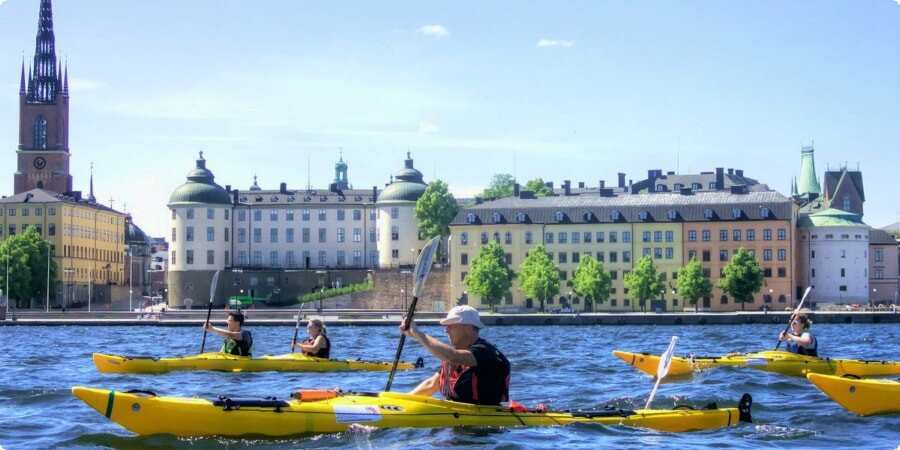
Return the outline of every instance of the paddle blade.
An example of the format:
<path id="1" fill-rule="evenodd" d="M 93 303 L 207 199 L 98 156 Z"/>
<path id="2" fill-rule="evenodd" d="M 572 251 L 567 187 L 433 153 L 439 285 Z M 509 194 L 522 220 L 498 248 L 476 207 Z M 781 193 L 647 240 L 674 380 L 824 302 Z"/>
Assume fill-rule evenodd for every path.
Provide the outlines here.
<path id="1" fill-rule="evenodd" d="M 423 288 L 425 280 L 429 273 L 433 264 L 433 260 L 436 250 L 439 245 L 441 238 L 439 235 L 427 242 L 418 256 L 413 276 L 414 290 L 413 288 L 414 297 L 419 297 Z"/>
<path id="2" fill-rule="evenodd" d="M 671 342 L 665 352 L 661 356 L 661 357 L 657 372 L 657 379 L 660 380 L 665 377 L 668 373 L 670 368 L 672 359 L 674 355 L 674 351 L 676 344 L 678 340 L 678 336 L 672 336 Z"/>
<path id="3" fill-rule="evenodd" d="M 218 270 L 214 273 L 214 275 L 211 281 L 210 290 L 209 301 L 211 305 L 213 303 L 218 281 L 221 272 L 222 271 Z"/>

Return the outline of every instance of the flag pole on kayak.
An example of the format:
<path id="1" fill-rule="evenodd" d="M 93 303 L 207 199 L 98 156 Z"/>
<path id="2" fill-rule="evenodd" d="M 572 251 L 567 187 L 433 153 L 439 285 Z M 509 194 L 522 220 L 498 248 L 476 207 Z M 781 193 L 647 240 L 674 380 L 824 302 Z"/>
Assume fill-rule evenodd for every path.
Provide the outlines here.
<path id="1" fill-rule="evenodd" d="M 811 291 L 812 287 L 813 286 L 809 286 L 805 291 L 802 297 L 800 302 L 797 307 L 792 314 L 784 331 L 785 334 L 790 330 L 791 322 L 798 316 L 801 309 L 807 297 Z M 774 350 L 778 350 L 782 342 L 779 334 L 779 339 Z"/>
<path id="2" fill-rule="evenodd" d="M 649 409 L 654 398 L 661 380 L 666 376 L 669 370 L 674 353 L 675 346 L 678 340 L 678 336 L 672 336 L 671 341 L 666 351 L 662 355 L 657 370 L 656 381 L 646 404 L 645 409 Z"/>
<path id="3" fill-rule="evenodd" d="M 211 282 L 207 316 L 205 323 L 209 323 L 211 317 L 211 313 L 218 279 L 221 271 L 217 270 L 214 275 Z M 204 353 L 205 347 L 205 342 L 207 334 L 206 328 L 204 326 L 204 332 L 203 339 L 201 345 L 201 349 L 200 354 Z"/>
<path id="4" fill-rule="evenodd" d="M 408 328 L 413 318 L 418 298 L 423 288 L 425 280 L 429 274 L 435 252 L 441 240 L 441 236 L 437 236 L 433 238 L 424 246 L 417 259 L 413 275 L 413 298 L 406 315 L 403 329 Z M 406 335 L 401 334 L 399 343 L 385 390 L 385 392 L 390 391 L 405 341 Z"/>

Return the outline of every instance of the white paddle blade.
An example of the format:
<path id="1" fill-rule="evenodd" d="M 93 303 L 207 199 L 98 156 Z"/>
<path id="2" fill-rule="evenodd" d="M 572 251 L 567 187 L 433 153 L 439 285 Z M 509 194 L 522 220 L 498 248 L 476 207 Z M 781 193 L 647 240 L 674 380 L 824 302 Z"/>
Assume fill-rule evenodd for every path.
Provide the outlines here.
<path id="1" fill-rule="evenodd" d="M 413 275 L 414 290 L 413 291 L 415 297 L 419 297 L 423 288 L 425 280 L 429 273 L 433 264 L 433 260 L 436 250 L 439 245 L 441 238 L 440 236 L 436 236 L 429 241 L 423 248 L 418 256 Z"/>
<path id="2" fill-rule="evenodd" d="M 670 368 L 672 359 L 674 355 L 674 351 L 676 344 L 678 340 L 678 336 L 672 336 L 671 341 L 667 349 L 661 356 L 660 362 L 658 368 L 657 375 L 657 379 L 660 380 L 666 376 Z"/>
<path id="3" fill-rule="evenodd" d="M 217 270 L 214 275 L 211 281 L 210 290 L 209 301 L 211 304 L 214 300 L 214 298 L 218 281 L 219 276 L 221 272 L 220 270 Z"/>

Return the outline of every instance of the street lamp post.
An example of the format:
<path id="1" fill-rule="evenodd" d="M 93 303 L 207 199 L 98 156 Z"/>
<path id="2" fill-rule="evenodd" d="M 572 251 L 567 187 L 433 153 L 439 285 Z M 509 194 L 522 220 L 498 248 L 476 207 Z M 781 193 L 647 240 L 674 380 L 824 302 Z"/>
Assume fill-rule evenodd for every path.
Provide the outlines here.
<path id="1" fill-rule="evenodd" d="M 10 256 L 9 245 L 7 242 L 7 247 L 6 270 L 6 286 L 5 290 L 6 300 L 6 315 L 9 315 L 9 264 Z"/>
<path id="2" fill-rule="evenodd" d="M 49 291 L 50 271 L 51 251 L 51 247 L 48 242 L 47 251 L 48 249 L 47 266 L 47 277 L 46 290 L 47 288 L 46 297 L 46 312 L 50 312 L 49 297 Z"/>
<path id="3" fill-rule="evenodd" d="M 66 295 L 64 295 L 63 308 L 64 312 L 68 305 L 71 302 L 73 294 L 73 277 L 75 272 L 74 268 L 70 266 L 64 269 L 64 273 L 65 273 L 68 279 L 68 289 Z"/>
<path id="4" fill-rule="evenodd" d="M 128 256 L 129 264 L 129 270 L 128 274 L 129 282 L 129 310 L 132 310 L 132 305 L 133 281 L 132 283 L 133 275 L 133 257 L 132 252 L 130 246 L 126 250 Z"/>

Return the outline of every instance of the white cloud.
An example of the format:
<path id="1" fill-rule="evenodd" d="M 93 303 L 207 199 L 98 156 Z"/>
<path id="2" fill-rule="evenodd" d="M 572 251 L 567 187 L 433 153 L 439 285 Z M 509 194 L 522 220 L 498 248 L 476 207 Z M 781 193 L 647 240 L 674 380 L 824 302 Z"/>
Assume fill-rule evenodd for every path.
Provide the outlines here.
<path id="1" fill-rule="evenodd" d="M 538 47 L 558 47 L 556 46 L 565 47 L 572 47 L 575 43 L 575 41 L 567 40 L 555 40 L 542 38 L 538 42 Z M 900 0 L 896 0 L 896 1 L 900 1 Z"/>
<path id="2" fill-rule="evenodd" d="M 433 134 L 439 131 L 438 127 L 434 123 L 422 122 L 419 126 L 419 135 Z"/>
<path id="3" fill-rule="evenodd" d="M 440 37 L 444 37 L 450 35 L 446 28 L 441 25 L 426 25 L 419 28 L 417 32 L 423 35 L 430 36 Z"/>
<path id="4" fill-rule="evenodd" d="M 106 86 L 106 83 L 101 81 L 88 79 L 72 79 L 69 83 L 70 91 L 87 91 L 100 89 Z"/>
<path id="5" fill-rule="evenodd" d="M 894 0 L 896 4 L 897 3 L 899 6 L 900 4 L 900 0 Z"/>

